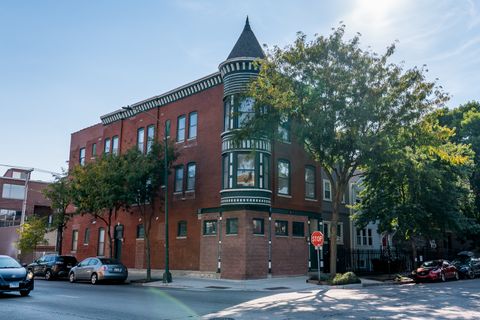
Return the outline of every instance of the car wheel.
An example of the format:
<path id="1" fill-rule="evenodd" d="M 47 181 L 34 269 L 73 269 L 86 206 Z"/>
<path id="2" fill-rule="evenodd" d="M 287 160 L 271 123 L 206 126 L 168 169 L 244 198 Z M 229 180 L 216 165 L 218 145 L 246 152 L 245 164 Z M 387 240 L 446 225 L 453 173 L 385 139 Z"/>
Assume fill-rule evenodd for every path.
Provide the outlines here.
<path id="1" fill-rule="evenodd" d="M 467 273 L 468 278 L 470 279 L 474 279 L 475 277 L 475 275 L 473 271 L 472 270 L 468 270 L 470 271 Z"/>
<path id="2" fill-rule="evenodd" d="M 440 278 L 442 282 L 445 282 L 446 280 L 445 274 L 442 272 Z"/>
<path id="3" fill-rule="evenodd" d="M 48 269 L 45 273 L 45 279 L 48 281 L 52 280 L 53 278 L 52 272 L 49 270 Z"/>
<path id="4" fill-rule="evenodd" d="M 98 278 L 96 273 L 93 273 L 91 276 L 91 284 L 94 285 L 98 282 Z"/>
<path id="5" fill-rule="evenodd" d="M 21 290 L 20 293 L 21 296 L 24 297 L 29 295 L 30 291 L 31 290 Z"/>
<path id="6" fill-rule="evenodd" d="M 70 273 L 69 277 L 69 281 L 70 283 L 74 283 L 76 279 L 75 280 L 75 275 L 72 271 L 72 273 Z"/>

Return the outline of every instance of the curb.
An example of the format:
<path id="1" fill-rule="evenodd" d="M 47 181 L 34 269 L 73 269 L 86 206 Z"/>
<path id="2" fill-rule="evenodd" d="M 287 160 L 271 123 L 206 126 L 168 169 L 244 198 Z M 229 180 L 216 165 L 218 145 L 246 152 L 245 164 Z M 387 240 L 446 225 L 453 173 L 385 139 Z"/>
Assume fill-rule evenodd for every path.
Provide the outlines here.
<path id="1" fill-rule="evenodd" d="M 386 286 L 392 286 L 403 285 L 416 284 L 413 282 L 392 282 L 384 283 L 386 282 L 382 282 L 378 283 L 362 283 L 362 287 L 369 287 Z"/>

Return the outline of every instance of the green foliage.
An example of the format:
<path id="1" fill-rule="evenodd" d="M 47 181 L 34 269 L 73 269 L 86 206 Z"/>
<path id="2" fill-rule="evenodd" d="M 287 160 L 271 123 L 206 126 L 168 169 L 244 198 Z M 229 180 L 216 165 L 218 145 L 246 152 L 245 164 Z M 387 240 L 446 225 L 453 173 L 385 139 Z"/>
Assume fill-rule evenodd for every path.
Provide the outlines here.
<path id="1" fill-rule="evenodd" d="M 43 244 L 47 244 L 47 240 L 45 239 L 46 229 L 47 228 L 46 219 L 34 216 L 30 216 L 23 226 L 16 231 L 19 235 L 19 239 L 17 243 L 17 247 L 21 250 L 22 254 L 29 253 L 35 250 L 37 246 Z"/>
<path id="2" fill-rule="evenodd" d="M 334 278 L 331 280 L 331 284 L 334 285 L 341 285 L 352 284 L 361 283 L 361 280 L 352 272 L 347 272 L 343 274 L 336 274 Z"/>
<path id="3" fill-rule="evenodd" d="M 410 240 L 413 244 L 417 238 L 429 239 L 443 236 L 446 230 L 455 231 L 463 230 L 471 224 L 464 214 L 464 208 L 468 207 L 471 197 L 468 180 L 472 164 L 472 151 L 467 145 L 454 143 L 450 141 L 454 131 L 439 125 L 435 117 L 430 116 L 418 123 L 402 129 L 384 145 L 375 151 L 379 152 L 375 161 L 369 162 L 363 167 L 364 171 L 363 189 L 360 194 L 362 201 L 355 206 L 356 211 L 354 218 L 360 226 L 372 221 L 378 221 L 379 231 L 393 233 L 401 240 Z"/>
<path id="4" fill-rule="evenodd" d="M 73 193 L 71 185 L 71 180 L 65 175 L 60 177 L 56 177 L 54 182 L 46 187 L 43 191 L 45 197 L 50 200 L 52 209 L 54 214 L 52 223 L 53 227 L 63 230 L 67 223 L 70 217 L 67 213 L 67 209 L 69 205 L 73 202 Z"/>
<path id="5" fill-rule="evenodd" d="M 405 70 L 401 66 L 387 62 L 396 49 L 392 44 L 382 56 L 371 51 L 361 49 L 359 35 L 349 40 L 344 40 L 345 26 L 340 26 L 328 37 L 319 36 L 311 41 L 307 41 L 306 35 L 299 33 L 294 43 L 284 49 L 276 47 L 269 51 L 267 58 L 258 62 L 261 67 L 259 77 L 252 82 L 246 95 L 254 98 L 257 116 L 248 124 L 247 128 L 239 133 L 239 138 L 250 136 L 277 137 L 279 125 L 282 119 L 290 119 L 292 138 L 302 144 L 309 155 L 321 165 L 332 186 L 332 226 L 330 234 L 330 270 L 336 270 L 336 249 L 338 212 L 343 195 L 348 186 L 349 180 L 356 174 L 358 169 L 369 161 L 374 161 L 379 155 L 372 151 L 389 142 L 401 128 L 410 126 L 435 107 L 443 105 L 448 97 L 432 82 L 425 81 L 425 69 L 414 68 Z"/>

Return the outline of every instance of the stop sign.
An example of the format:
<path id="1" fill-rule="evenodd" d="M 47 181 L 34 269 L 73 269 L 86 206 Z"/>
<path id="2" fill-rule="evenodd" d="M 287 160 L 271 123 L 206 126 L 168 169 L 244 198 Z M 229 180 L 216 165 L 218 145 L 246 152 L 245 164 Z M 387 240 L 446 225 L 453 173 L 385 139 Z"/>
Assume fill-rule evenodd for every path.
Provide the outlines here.
<path id="1" fill-rule="evenodd" d="M 322 246 L 324 242 L 324 237 L 323 233 L 319 231 L 316 231 L 311 234 L 311 243 L 316 247 Z"/>

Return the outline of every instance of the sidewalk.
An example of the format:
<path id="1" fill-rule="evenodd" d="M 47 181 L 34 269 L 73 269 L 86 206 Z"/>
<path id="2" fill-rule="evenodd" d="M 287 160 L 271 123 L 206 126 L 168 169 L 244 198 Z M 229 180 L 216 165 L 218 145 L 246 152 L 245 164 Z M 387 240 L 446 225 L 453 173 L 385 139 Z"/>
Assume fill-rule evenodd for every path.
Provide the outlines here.
<path id="1" fill-rule="evenodd" d="M 264 279 L 248 280 L 236 280 L 220 279 L 218 273 L 211 273 L 191 271 L 172 271 L 172 277 L 173 281 L 170 283 L 162 283 L 162 278 L 163 270 L 152 270 L 152 279 L 157 281 L 147 283 L 143 283 L 143 286 L 169 288 L 181 288 L 193 290 L 220 290 L 243 291 L 268 291 L 277 292 L 309 290 L 317 290 L 326 288 L 329 286 L 321 286 L 314 284 L 306 283 L 307 276 L 277 277 L 273 277 Z M 145 279 L 146 271 L 142 269 L 129 269 L 129 274 L 128 281 L 134 283 Z"/>

